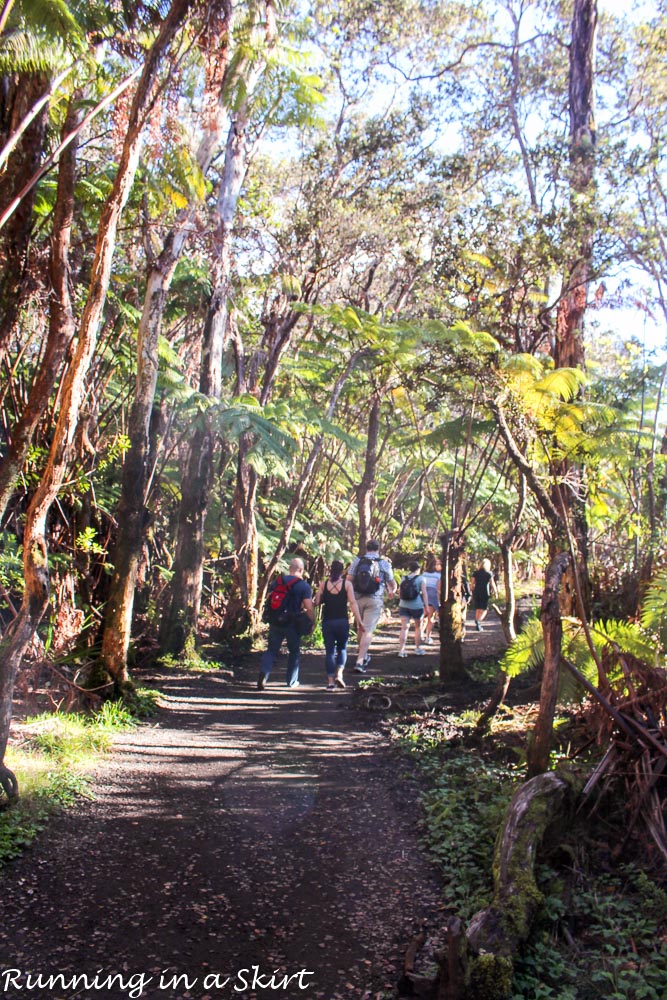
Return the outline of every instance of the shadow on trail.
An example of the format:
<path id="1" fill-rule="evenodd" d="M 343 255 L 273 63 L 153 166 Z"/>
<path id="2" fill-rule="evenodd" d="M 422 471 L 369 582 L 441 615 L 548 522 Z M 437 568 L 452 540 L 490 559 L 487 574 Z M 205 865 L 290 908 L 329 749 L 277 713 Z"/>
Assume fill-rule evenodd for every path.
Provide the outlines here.
<path id="1" fill-rule="evenodd" d="M 284 661 L 279 660 L 266 691 L 256 691 L 257 654 L 236 667 L 232 685 L 213 675 L 165 674 L 157 679 L 165 698 L 157 720 L 121 736 L 114 757 L 99 770 L 95 799 L 60 818 L 27 854 L 5 872 L 0 967 L 50 974 L 136 973 L 147 977 L 140 996 L 166 1000 L 273 997 L 336 1000 L 373 997 L 382 989 L 391 995 L 399 976 L 402 953 L 425 918 L 439 911 L 438 881 L 418 847 L 415 804 L 407 793 L 401 763 L 388 755 L 382 739 L 352 707 L 351 690 L 330 693 L 323 690 L 322 653 L 304 655 L 300 689 L 284 687 Z M 119 980 L 107 989 L 52 989 L 39 993 L 11 987 L 3 991 L 7 998 L 129 997 L 129 984 Z M 396 661 L 411 669 L 435 669 L 436 651 L 418 661 Z M 374 668 L 392 668 L 379 638 Z"/>

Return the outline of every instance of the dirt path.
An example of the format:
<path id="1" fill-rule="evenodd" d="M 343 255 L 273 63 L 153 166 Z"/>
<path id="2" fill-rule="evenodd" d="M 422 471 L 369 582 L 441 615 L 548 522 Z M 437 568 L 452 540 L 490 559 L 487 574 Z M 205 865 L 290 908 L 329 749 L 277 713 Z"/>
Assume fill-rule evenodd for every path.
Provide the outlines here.
<path id="1" fill-rule="evenodd" d="M 165 693 L 165 703 L 156 720 L 118 739 L 117 751 L 98 771 L 94 799 L 63 815 L 3 876 L 0 952 L 0 971 L 0 997 L 66 1000 L 73 998 L 269 998 L 345 1000 L 394 996 L 404 950 L 424 921 L 437 919 L 440 904 L 437 876 L 419 849 L 417 816 L 409 777 L 365 714 L 354 709 L 352 689 L 328 694 L 323 688 L 323 654 L 305 654 L 299 689 L 284 687 L 284 660 L 279 661 L 266 691 L 256 691 L 257 654 L 238 668 L 232 685 L 216 675 L 163 674 L 153 679 Z M 436 646 L 424 658 L 395 659 L 395 628 L 390 626 L 375 644 L 371 673 L 436 670 Z M 466 653 L 473 658 L 499 639 L 494 626 L 480 635 L 474 633 Z M 46 976 L 65 976 L 49 984 Z"/>

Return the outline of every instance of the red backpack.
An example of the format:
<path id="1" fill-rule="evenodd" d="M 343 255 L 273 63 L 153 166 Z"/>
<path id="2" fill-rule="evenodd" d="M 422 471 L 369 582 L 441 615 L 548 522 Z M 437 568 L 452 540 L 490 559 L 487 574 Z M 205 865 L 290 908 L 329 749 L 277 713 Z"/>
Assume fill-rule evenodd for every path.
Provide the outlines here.
<path id="1" fill-rule="evenodd" d="M 293 621 L 295 616 L 289 601 L 291 589 L 298 580 L 298 576 L 288 581 L 284 575 L 279 575 L 270 587 L 265 606 L 264 615 L 264 620 L 271 624 L 286 625 Z"/>

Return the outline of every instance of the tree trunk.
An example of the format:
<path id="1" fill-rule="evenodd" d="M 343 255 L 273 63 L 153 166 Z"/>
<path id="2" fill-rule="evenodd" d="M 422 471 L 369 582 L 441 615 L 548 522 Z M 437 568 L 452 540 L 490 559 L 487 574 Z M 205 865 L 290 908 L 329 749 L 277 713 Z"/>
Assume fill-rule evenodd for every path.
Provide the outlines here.
<path id="1" fill-rule="evenodd" d="M 23 467 L 36 427 L 49 407 L 50 398 L 74 335 L 75 324 L 70 293 L 69 252 L 74 204 L 74 190 L 76 175 L 77 143 L 75 139 L 67 148 L 60 159 L 49 269 L 51 285 L 48 339 L 38 373 L 32 386 L 27 404 L 11 434 L 11 440 L 6 453 L 0 461 L 0 522 L 3 517 L 14 490 L 14 485 Z M 81 117 L 76 94 L 70 103 L 63 129 L 63 136 L 75 130 Z"/>
<path id="2" fill-rule="evenodd" d="M 236 484 L 233 500 L 235 552 L 236 558 L 235 575 L 239 589 L 240 600 L 246 609 L 254 608 L 257 595 L 259 565 L 258 536 L 256 520 L 256 510 L 258 479 L 256 470 L 248 463 L 247 456 L 254 443 L 254 434 L 250 431 L 243 434 L 239 442 Z"/>
<path id="3" fill-rule="evenodd" d="M 513 569 L 513 552 L 511 543 L 503 538 L 500 543 L 500 548 L 503 571 L 503 580 L 506 597 L 505 605 L 501 614 L 501 623 L 507 642 L 512 642 L 516 637 L 515 619 L 516 609 L 516 602 Z"/>
<path id="4" fill-rule="evenodd" d="M 517 538 L 526 503 L 527 489 L 527 482 L 525 474 L 519 473 L 519 497 L 517 510 L 510 528 L 499 544 L 502 559 L 504 587 L 506 596 L 505 608 L 501 616 L 502 625 L 508 643 L 513 641 L 516 637 L 515 617 L 516 611 L 516 605 L 513 568 L 513 547 Z"/>
<path id="5" fill-rule="evenodd" d="M 181 213 L 174 228 L 165 240 L 162 252 L 150 269 L 138 335 L 136 388 L 128 425 L 130 445 L 124 464 L 118 515 L 119 529 L 112 561 L 114 568 L 106 610 L 102 647 L 103 668 L 120 683 L 127 680 L 128 657 L 137 575 L 146 539 L 146 528 L 150 518 L 147 506 L 151 461 L 150 429 L 158 377 L 158 347 L 165 304 L 175 269 L 191 229 L 194 211 L 192 206 Z M 204 177 L 218 148 L 223 125 L 222 105 L 219 98 L 227 60 L 227 38 L 231 12 L 228 0 L 221 0 L 216 9 L 209 8 L 206 37 L 199 43 L 205 57 L 207 86 L 203 104 L 209 110 L 204 123 L 204 133 L 198 149 L 197 161 Z"/>
<path id="6" fill-rule="evenodd" d="M 0 705 L 0 751 L 4 757 L 11 717 L 11 696 L 18 667 L 48 603 L 48 560 L 46 538 L 46 518 L 70 464 L 79 413 L 83 399 L 86 379 L 96 345 L 99 326 L 108 286 L 118 224 L 133 182 L 139 155 L 141 130 L 152 102 L 160 64 L 188 9 L 190 0 L 175 0 L 147 57 L 132 105 L 127 133 L 111 193 L 101 214 L 88 298 L 83 312 L 76 350 L 63 382 L 60 409 L 44 474 L 27 512 L 24 539 L 24 568 L 25 588 L 21 608 L 6 640 L 0 648 L 0 691 L 5 699 Z"/>
<path id="7" fill-rule="evenodd" d="M 161 647 L 167 652 L 177 654 L 194 645 L 201 602 L 203 582 L 203 567 L 205 555 L 204 534 L 206 516 L 212 476 L 213 448 L 214 439 L 207 415 L 202 415 L 203 427 L 198 427 L 193 434 L 182 484 L 182 493 L 176 533 L 176 548 L 173 567 L 172 591 L 169 609 L 162 622 L 160 636 Z"/>
<path id="8" fill-rule="evenodd" d="M 0 236 L 0 359 L 4 356 L 13 333 L 21 305 L 22 287 L 28 256 L 33 219 L 34 190 L 22 200 Z M 9 159 L 0 190 L 0 217 L 22 188 L 27 177 L 31 177 L 38 168 L 43 154 L 49 108 L 45 107 L 30 123 Z M 15 82 L 8 84 L 8 93 L 3 96 L 3 106 L 10 109 L 1 124 L 3 144 L 19 126 L 22 120 L 48 89 L 48 81 L 43 73 L 21 75 Z"/>
<path id="9" fill-rule="evenodd" d="M 375 394 L 372 399 L 369 414 L 364 470 L 362 478 L 356 490 L 359 524 L 359 552 L 364 552 L 368 541 L 372 539 L 372 510 L 376 479 L 381 407 L 381 394 Z"/>
<path id="10" fill-rule="evenodd" d="M 559 601 L 559 594 L 562 578 L 571 560 L 567 553 L 560 553 L 548 566 L 545 578 L 545 587 L 542 601 L 541 616 L 545 647 L 540 702 L 537 721 L 529 742 L 527 760 L 529 778 L 548 770 L 553 734 L 553 722 L 557 701 L 560 674 L 562 625 Z"/>
<path id="11" fill-rule="evenodd" d="M 578 234 L 577 242 L 557 312 L 554 358 L 557 367 L 584 367 L 583 326 L 592 271 L 593 245 L 596 224 L 593 212 L 595 192 L 594 181 L 596 149 L 594 90 L 595 47 L 597 24 L 597 0 L 574 0 L 569 70 L 570 152 L 570 182 L 572 211 Z M 588 575 L 588 531 L 585 506 L 585 475 L 582 467 L 563 460 L 555 471 L 557 505 L 565 522 L 570 523 L 576 549 L 576 562 L 569 565 L 561 594 L 561 612 L 576 617 L 580 613 L 577 596 L 576 573 L 586 615 L 590 608 L 590 587 Z M 557 537 L 552 540 L 551 554 L 553 558 L 562 546 L 562 539 Z"/>
<path id="12" fill-rule="evenodd" d="M 440 646 L 439 675 L 442 682 L 461 679 L 465 676 L 463 654 L 463 641 L 465 633 L 465 604 L 463 598 L 464 554 L 464 539 L 459 536 L 453 537 L 451 533 L 447 533 L 442 536 L 440 630 Z"/>

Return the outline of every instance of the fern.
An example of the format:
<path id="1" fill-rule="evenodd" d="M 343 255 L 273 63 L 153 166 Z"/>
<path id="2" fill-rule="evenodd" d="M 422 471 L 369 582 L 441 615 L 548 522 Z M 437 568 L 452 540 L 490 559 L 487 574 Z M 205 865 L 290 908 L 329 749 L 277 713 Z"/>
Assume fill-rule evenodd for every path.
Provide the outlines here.
<path id="1" fill-rule="evenodd" d="M 650 585 L 642 602 L 641 615 L 641 622 L 643 629 L 657 637 L 661 650 L 667 649 L 667 568 L 655 576 Z"/>
<path id="2" fill-rule="evenodd" d="M 501 670 L 511 678 L 538 666 L 543 662 L 544 654 L 544 644 L 541 623 L 537 617 L 529 621 L 521 632 L 506 651 L 500 662 Z"/>
<path id="3" fill-rule="evenodd" d="M 635 622 L 608 620 L 592 623 L 589 627 L 591 636 L 598 655 L 602 656 L 610 647 L 649 664 L 654 663 L 656 652 L 655 643 Z M 507 650 L 500 663 L 501 668 L 510 678 L 541 665 L 544 655 L 544 646 L 541 622 L 536 618 L 531 620 Z M 562 645 L 563 655 L 574 664 L 583 675 L 594 684 L 597 679 L 597 666 L 589 648 L 579 619 L 567 618 L 563 620 L 563 638 Z M 560 696 L 570 701 L 582 693 L 578 687 L 576 691 L 563 678 Z"/>
<path id="4" fill-rule="evenodd" d="M 617 648 L 619 652 L 628 654 L 648 664 L 654 664 L 656 653 L 656 645 L 651 636 L 646 634 L 636 623 L 628 621 L 608 620 L 603 622 L 599 622 L 591 624 L 591 633 L 595 644 L 602 652 L 609 647 Z"/>

